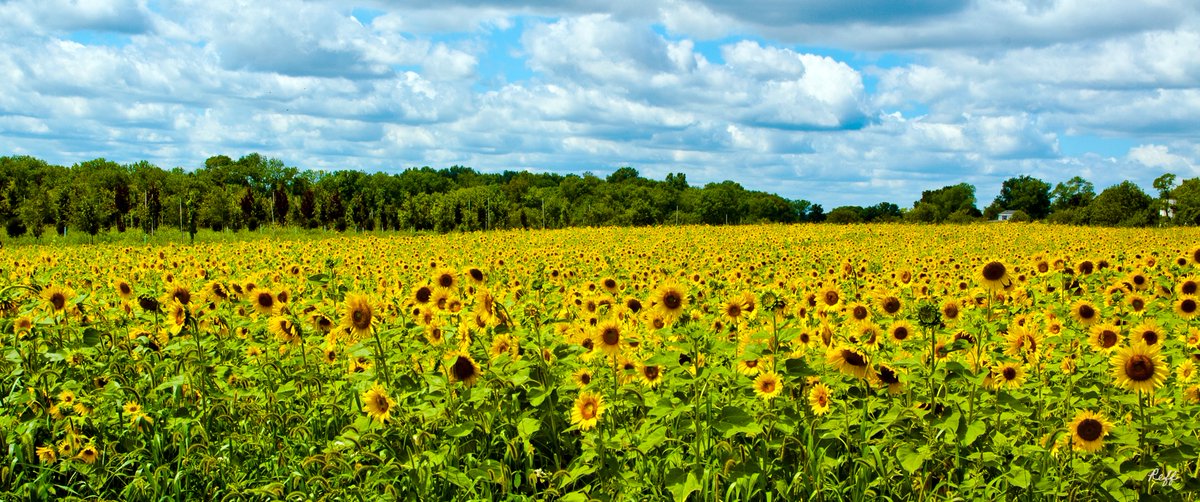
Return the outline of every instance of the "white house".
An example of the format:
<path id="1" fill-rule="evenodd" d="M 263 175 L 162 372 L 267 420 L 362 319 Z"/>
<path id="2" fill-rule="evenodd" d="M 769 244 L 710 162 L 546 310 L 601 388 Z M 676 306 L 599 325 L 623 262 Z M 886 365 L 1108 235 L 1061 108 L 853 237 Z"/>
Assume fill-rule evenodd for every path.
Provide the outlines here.
<path id="1" fill-rule="evenodd" d="M 1006 210 L 999 213 L 997 217 L 997 221 L 1009 221 L 1016 211 L 1014 210 Z"/>

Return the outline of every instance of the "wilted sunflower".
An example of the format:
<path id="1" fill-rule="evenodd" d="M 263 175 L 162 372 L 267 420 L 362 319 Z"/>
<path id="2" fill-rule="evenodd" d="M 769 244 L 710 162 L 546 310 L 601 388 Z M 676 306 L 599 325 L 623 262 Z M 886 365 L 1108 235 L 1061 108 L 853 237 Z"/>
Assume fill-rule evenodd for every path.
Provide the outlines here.
<path id="1" fill-rule="evenodd" d="M 49 286 L 41 291 L 41 296 L 51 308 L 54 313 L 59 313 L 65 309 L 71 296 L 73 296 L 73 292 L 58 286 Z"/>
<path id="2" fill-rule="evenodd" d="M 1092 347 L 1099 351 L 1108 352 L 1115 350 L 1122 340 L 1122 336 L 1118 327 L 1110 323 L 1101 323 L 1093 326 L 1090 331 L 1089 342 Z"/>
<path id="3" fill-rule="evenodd" d="M 585 391 L 580 394 L 573 405 L 570 417 L 571 423 L 576 426 L 581 430 L 588 430 L 594 428 L 603 414 L 605 406 L 601 395 L 596 393 Z"/>
<path id="4" fill-rule="evenodd" d="M 822 416 L 828 414 L 831 410 L 832 401 L 830 389 L 823 383 L 818 383 L 809 390 L 808 401 L 814 415 Z"/>
<path id="5" fill-rule="evenodd" d="M 1152 393 L 1165 382 L 1169 370 L 1159 351 L 1160 345 L 1150 346 L 1136 342 L 1121 349 L 1111 359 L 1113 377 L 1118 385 L 1130 391 Z"/>
<path id="6" fill-rule="evenodd" d="M 392 409 L 396 404 L 394 400 L 390 398 L 386 390 L 376 381 L 373 386 L 362 394 L 361 398 L 364 404 L 363 411 L 367 413 L 369 417 L 382 423 L 384 423 L 390 418 Z"/>
<path id="7" fill-rule="evenodd" d="M 978 269 L 977 278 L 985 288 L 989 289 L 1008 288 L 1012 283 L 1008 276 L 1008 269 L 1005 264 L 999 261 L 989 261 L 983 265 Z"/>
<path id="8" fill-rule="evenodd" d="M 754 392 L 761 399 L 768 401 L 778 396 L 782 390 L 782 381 L 778 374 L 772 371 L 767 371 L 759 374 L 753 383 Z"/>
<path id="9" fill-rule="evenodd" d="M 678 318 L 684 311 L 687 306 L 687 299 L 685 290 L 679 285 L 673 282 L 669 282 L 661 286 L 657 289 L 652 297 L 652 301 L 658 311 L 666 317 L 671 319 Z"/>
<path id="10" fill-rule="evenodd" d="M 346 296 L 344 306 L 344 313 L 341 325 L 348 329 L 353 336 L 360 338 L 366 337 L 372 335 L 372 329 L 375 319 L 374 309 L 370 301 L 365 295 L 357 294 L 351 294 Z"/>
<path id="11" fill-rule="evenodd" d="M 1078 300 L 1071 306 L 1071 316 L 1078 322 L 1083 325 L 1088 326 L 1092 325 L 1100 320 L 1100 313 L 1096 306 L 1087 300 Z"/>
<path id="12" fill-rule="evenodd" d="M 466 386 L 470 386 L 474 384 L 480 375 L 480 370 L 478 365 L 470 355 L 464 352 L 452 352 L 447 359 L 451 362 L 448 367 L 450 378 L 452 382 L 461 382 Z"/>
<path id="13" fill-rule="evenodd" d="M 1194 319 L 1200 312 L 1200 304 L 1195 296 L 1181 296 L 1174 304 L 1174 311 L 1181 319 L 1188 320 Z"/>
<path id="14" fill-rule="evenodd" d="M 1103 447 L 1103 439 L 1111 430 L 1113 426 L 1103 415 L 1088 410 L 1078 413 L 1068 426 L 1071 431 L 1071 439 L 1074 449 L 1085 452 L 1094 452 Z"/>
<path id="15" fill-rule="evenodd" d="M 867 356 L 855 349 L 845 346 L 839 346 L 827 352 L 827 359 L 828 363 L 834 366 L 840 371 L 846 375 L 861 379 L 867 379 L 872 373 Z"/>
<path id="16" fill-rule="evenodd" d="M 44 464 L 49 464 L 54 463 L 57 459 L 57 453 L 56 448 L 52 445 L 47 446 L 41 446 L 36 448 L 36 454 L 40 462 Z"/>

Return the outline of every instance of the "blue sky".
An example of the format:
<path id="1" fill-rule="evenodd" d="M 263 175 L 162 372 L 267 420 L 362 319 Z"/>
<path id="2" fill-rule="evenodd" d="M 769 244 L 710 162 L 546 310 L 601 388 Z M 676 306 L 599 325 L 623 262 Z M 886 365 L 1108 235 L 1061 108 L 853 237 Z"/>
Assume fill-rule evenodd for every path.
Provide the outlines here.
<path id="1" fill-rule="evenodd" d="M 757 2 L 705 0 L 524 1 L 444 0 L 434 9 L 413 1 L 280 1 L 0 0 L 0 112 L 0 155 L 28 154 L 66 165 L 98 157 L 126 163 L 145 159 L 164 167 L 197 168 L 210 155 L 258 152 L 301 168 L 399 171 L 407 167 L 465 165 L 484 171 L 517 170 L 606 173 L 628 164 L 653 179 L 682 171 L 693 185 L 731 179 L 751 188 L 834 206 L 891 201 L 907 207 L 925 190 L 965 181 L 976 185 L 980 207 L 991 201 L 1005 178 L 1027 174 L 1055 183 L 1079 174 L 1102 188 L 1127 179 L 1146 187 L 1164 171 L 1188 178 L 1200 175 L 1200 7 L 1192 0 L 1117 1 L 1113 0 L 764 0 Z"/>

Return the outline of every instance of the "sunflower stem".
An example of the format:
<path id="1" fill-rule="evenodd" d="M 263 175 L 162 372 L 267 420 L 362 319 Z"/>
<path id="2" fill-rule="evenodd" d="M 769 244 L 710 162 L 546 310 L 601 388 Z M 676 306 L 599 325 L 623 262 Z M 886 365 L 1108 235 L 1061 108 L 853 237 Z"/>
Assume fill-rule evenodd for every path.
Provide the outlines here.
<path id="1" fill-rule="evenodd" d="M 377 352 L 376 363 L 378 367 L 382 368 L 383 375 L 388 388 L 392 388 L 392 381 L 390 375 L 390 371 L 387 364 L 378 331 L 377 329 L 372 328 L 372 334 L 374 339 Z"/>

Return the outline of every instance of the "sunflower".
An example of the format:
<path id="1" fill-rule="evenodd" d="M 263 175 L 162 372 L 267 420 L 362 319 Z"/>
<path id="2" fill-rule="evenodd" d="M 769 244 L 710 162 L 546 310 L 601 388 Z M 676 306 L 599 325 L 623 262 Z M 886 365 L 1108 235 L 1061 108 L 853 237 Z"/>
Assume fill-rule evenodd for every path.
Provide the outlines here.
<path id="1" fill-rule="evenodd" d="M 888 328 L 888 337 L 896 343 L 901 343 L 911 338 L 915 332 L 910 322 L 906 320 L 900 320 L 892 323 Z"/>
<path id="2" fill-rule="evenodd" d="M 1122 340 L 1122 336 L 1118 327 L 1110 323 L 1095 324 L 1090 331 L 1089 342 L 1092 347 L 1098 351 L 1109 352 L 1113 351 Z"/>
<path id="3" fill-rule="evenodd" d="M 1078 413 L 1068 426 L 1071 432 L 1071 439 L 1074 449 L 1085 452 L 1094 452 L 1103 447 L 1103 439 L 1111 430 L 1113 426 L 1103 415 L 1087 410 Z"/>
<path id="4" fill-rule="evenodd" d="M 878 349 L 882 338 L 882 334 L 880 328 L 872 322 L 868 321 L 858 322 L 852 329 L 852 334 L 850 340 L 855 343 L 859 343 L 865 350 L 874 350 Z"/>
<path id="5" fill-rule="evenodd" d="M 877 374 L 878 381 L 887 386 L 888 393 L 893 395 L 902 393 L 904 390 L 904 385 L 900 379 L 899 371 L 892 368 L 886 365 L 881 365 Z"/>
<path id="6" fill-rule="evenodd" d="M 57 459 L 57 453 L 56 448 L 52 445 L 47 446 L 41 446 L 36 448 L 36 454 L 40 462 L 44 464 L 49 464 L 54 463 Z"/>
<path id="7" fill-rule="evenodd" d="M 1179 381 L 1185 383 L 1189 382 L 1196 376 L 1196 364 L 1190 359 L 1186 359 L 1176 368 L 1176 375 Z"/>
<path id="8" fill-rule="evenodd" d="M 187 286 L 177 283 L 171 283 L 168 288 L 166 293 L 162 299 L 162 303 L 169 303 L 172 301 L 177 301 L 187 306 L 190 302 L 192 297 L 190 290 Z"/>
<path id="9" fill-rule="evenodd" d="M 953 322 L 953 321 L 957 320 L 961 312 L 961 307 L 957 299 L 947 299 L 942 304 L 940 309 L 942 316 L 945 320 Z"/>
<path id="10" fill-rule="evenodd" d="M 1143 343 L 1148 346 L 1158 345 L 1161 341 L 1163 337 L 1163 329 L 1152 319 L 1146 319 L 1133 328 L 1130 337 L 1136 341 L 1140 340 Z"/>
<path id="11" fill-rule="evenodd" d="M 298 341 L 296 327 L 293 321 L 286 317 L 277 315 L 270 318 L 268 322 L 268 331 L 274 335 L 280 341 L 286 343 L 292 343 Z"/>
<path id="12" fill-rule="evenodd" d="M 660 366 L 651 364 L 643 364 L 639 366 L 639 371 L 642 383 L 651 388 L 656 388 L 661 383 L 663 378 L 662 373 L 662 369 Z"/>
<path id="13" fill-rule="evenodd" d="M 985 288 L 990 289 L 1006 288 L 1011 286 L 1012 282 L 1008 275 L 1008 269 L 1005 264 L 999 261 L 990 261 L 981 266 L 978 270 L 976 277 Z"/>
<path id="14" fill-rule="evenodd" d="M 269 316 L 274 314 L 278 307 L 278 302 L 275 296 L 271 291 L 264 289 L 256 289 L 251 293 L 253 308 L 262 315 Z"/>
<path id="15" fill-rule="evenodd" d="M 1037 359 L 1040 353 L 1039 351 L 1042 347 L 1042 337 L 1039 333 L 1024 326 L 1011 326 L 1006 336 L 1007 346 L 1004 352 L 1008 355 L 1015 357 L 1026 356 L 1031 359 Z"/>
<path id="16" fill-rule="evenodd" d="M 808 401 L 814 415 L 822 416 L 827 414 L 831 411 L 832 399 L 830 389 L 823 383 L 818 383 L 810 389 L 808 396 Z"/>
<path id="17" fill-rule="evenodd" d="M 597 424 L 599 419 L 603 414 L 605 408 L 603 398 L 600 394 L 589 392 L 582 392 L 573 405 L 570 417 L 571 423 L 576 426 L 581 430 L 588 430 L 594 428 Z"/>
<path id="18" fill-rule="evenodd" d="M 1200 312 L 1200 304 L 1195 296 L 1181 296 L 1174 304 L 1174 311 L 1181 319 L 1190 320 L 1196 317 Z"/>
<path id="19" fill-rule="evenodd" d="M 1118 385 L 1130 391 L 1151 393 L 1165 382 L 1169 369 L 1159 351 L 1160 345 L 1148 346 L 1142 343 L 1135 343 L 1121 349 L 1111 359 L 1113 377 Z"/>
<path id="20" fill-rule="evenodd" d="M 31 332 L 33 325 L 33 320 L 31 316 L 27 315 L 23 315 L 14 320 L 13 325 L 14 335 L 22 336 Z"/>
<path id="21" fill-rule="evenodd" d="M 772 371 L 767 371 L 759 374 L 753 383 L 753 388 L 756 395 L 763 400 L 768 401 L 778 396 L 782 390 L 782 381 L 778 374 Z"/>
<path id="22" fill-rule="evenodd" d="M 385 423 L 391 416 L 391 412 L 396 403 L 389 396 L 386 390 L 376 381 L 373 386 L 364 392 L 361 397 L 364 404 L 363 409 L 371 419 L 377 420 L 381 423 Z"/>
<path id="23" fill-rule="evenodd" d="M 885 295 L 877 297 L 876 304 L 881 311 L 890 316 L 895 316 L 901 310 L 902 306 L 901 300 L 892 295 Z"/>
<path id="24" fill-rule="evenodd" d="M 88 464 L 94 464 L 100 455 L 100 453 L 94 444 L 89 444 L 80 449 L 76 459 Z"/>
<path id="25" fill-rule="evenodd" d="M 505 332 L 504 334 L 499 334 L 494 337 L 489 349 L 489 356 L 494 359 L 502 355 L 507 354 L 510 359 L 517 359 L 519 352 L 519 345 L 516 339 Z"/>
<path id="26" fill-rule="evenodd" d="M 58 313 L 64 310 L 67 306 L 69 300 L 73 295 L 72 291 L 56 286 L 51 286 L 42 290 L 41 296 L 51 308 L 54 313 Z"/>
<path id="27" fill-rule="evenodd" d="M 842 298 L 841 292 L 835 287 L 837 286 L 831 284 L 820 291 L 817 296 L 819 304 L 829 310 L 835 309 L 841 304 Z"/>
<path id="28" fill-rule="evenodd" d="M 467 352 L 452 352 L 447 359 L 451 361 L 448 367 L 450 378 L 452 382 L 461 382 L 467 386 L 473 385 L 477 380 L 480 375 L 480 368 L 473 358 Z"/>
<path id="29" fill-rule="evenodd" d="M 606 291 L 611 294 L 616 294 L 618 291 L 618 283 L 614 278 L 610 277 L 605 277 L 600 283 L 602 288 Z"/>
<path id="30" fill-rule="evenodd" d="M 486 275 L 480 268 L 476 267 L 469 267 L 466 271 L 466 276 L 471 283 L 475 285 L 483 284 L 486 280 Z"/>
<path id="31" fill-rule="evenodd" d="M 726 301 L 721 308 L 721 313 L 731 321 L 736 321 L 740 319 L 744 313 L 743 306 L 743 302 L 740 296 L 736 296 Z"/>
<path id="32" fill-rule="evenodd" d="M 374 308 L 369 300 L 366 296 L 358 294 L 351 294 L 346 296 L 344 306 L 344 315 L 342 321 L 342 325 L 353 335 L 357 337 L 363 337 L 370 336 L 372 332 L 372 328 L 375 318 Z"/>
<path id="33" fill-rule="evenodd" d="M 453 290 L 458 283 L 454 270 L 446 268 L 438 270 L 435 274 L 432 282 L 437 288 L 445 290 Z"/>
<path id="34" fill-rule="evenodd" d="M 134 293 L 132 285 L 127 281 L 123 279 L 117 279 L 113 281 L 113 286 L 121 300 L 132 300 Z"/>
<path id="35" fill-rule="evenodd" d="M 760 359 L 756 358 L 751 358 L 749 359 L 742 359 L 737 361 L 736 368 L 739 373 L 748 376 L 755 376 L 761 371 L 762 367 Z"/>
<path id="36" fill-rule="evenodd" d="M 433 289 L 427 285 L 421 285 L 413 288 L 411 295 L 412 302 L 417 305 L 425 305 L 429 303 L 433 297 Z"/>
<path id="37" fill-rule="evenodd" d="M 1082 325 L 1089 326 L 1099 321 L 1100 317 L 1100 313 L 1096 306 L 1087 300 L 1078 300 L 1071 306 L 1071 316 Z"/>
<path id="38" fill-rule="evenodd" d="M 593 339 L 593 346 L 610 355 L 615 355 L 621 352 L 621 350 L 625 343 L 623 330 L 619 322 L 615 320 L 608 320 L 598 324 L 594 330 Z"/>
<path id="39" fill-rule="evenodd" d="M 659 287 L 652 296 L 652 302 L 656 307 L 658 311 L 668 318 L 672 319 L 677 318 L 684 312 L 688 302 L 685 290 L 676 283 L 670 282 Z"/>
<path id="40" fill-rule="evenodd" d="M 866 355 L 856 349 L 845 346 L 839 346 L 827 352 L 827 359 L 828 363 L 834 366 L 840 371 L 846 375 L 861 379 L 867 379 L 872 373 L 868 359 Z"/>
<path id="41" fill-rule="evenodd" d="M 591 384 L 593 377 L 593 373 L 589 368 L 581 367 L 574 371 L 572 375 L 572 379 L 579 388 L 583 388 Z"/>
<path id="42" fill-rule="evenodd" d="M 995 389 L 1006 388 L 1011 390 L 1020 388 L 1025 379 L 1025 371 L 1022 365 L 1010 362 L 1005 363 L 993 368 L 992 372 L 994 376 L 992 381 Z"/>

